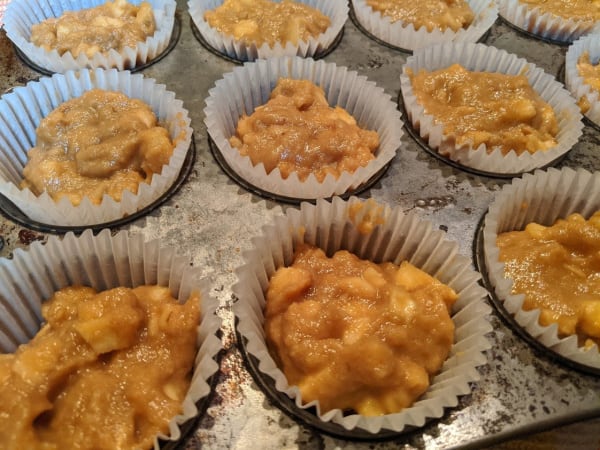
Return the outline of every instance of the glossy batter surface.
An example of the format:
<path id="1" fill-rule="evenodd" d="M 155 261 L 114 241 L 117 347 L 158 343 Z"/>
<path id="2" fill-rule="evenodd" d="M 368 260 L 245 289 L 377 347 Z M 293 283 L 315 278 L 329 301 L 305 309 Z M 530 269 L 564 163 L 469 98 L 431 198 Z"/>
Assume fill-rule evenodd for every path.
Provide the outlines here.
<path id="1" fill-rule="evenodd" d="M 538 8 L 543 13 L 549 13 L 567 19 L 571 19 L 583 21 L 595 21 L 600 20 L 600 3 L 594 0 L 519 0 L 519 2 L 527 5 L 531 8 Z"/>
<path id="2" fill-rule="evenodd" d="M 68 287 L 56 292 L 41 308 L 46 323 L 28 344 L 21 345 L 14 354 L 0 354 L 0 448 L 7 450 L 111 449 L 116 450 L 151 448 L 157 433 L 168 433 L 168 422 L 181 411 L 182 403 L 188 389 L 196 352 L 197 326 L 199 322 L 199 299 L 193 296 L 182 306 L 172 298 L 168 288 L 153 286 L 141 286 L 134 289 L 118 288 L 97 293 L 89 287 Z"/>
<path id="3" fill-rule="evenodd" d="M 222 5 L 213 10 L 206 11 L 204 17 L 210 26 L 227 35 L 231 35 L 237 40 L 249 43 L 254 43 L 258 46 L 266 44 L 272 47 L 278 42 L 284 45 L 288 42 L 292 42 L 295 46 L 300 41 L 306 41 L 311 37 L 316 37 L 326 31 L 331 22 L 329 18 L 318 10 L 307 5 L 289 0 L 274 2 L 267 0 L 225 0 Z"/>
<path id="4" fill-rule="evenodd" d="M 456 136 L 456 144 L 460 145 L 471 143 L 474 149 L 485 143 L 488 153 L 498 147 L 505 154 L 512 150 L 517 153 L 542 151 L 554 147 L 557 143 L 555 137 L 558 132 L 558 124 L 552 107 L 535 92 L 524 75 L 515 76 L 498 73 L 474 72 L 466 70 L 457 63 L 447 68 L 429 72 L 422 70 L 417 74 L 411 74 L 412 87 L 417 100 L 425 109 L 425 113 L 434 116 L 435 121 L 444 125 L 444 134 Z"/>
<path id="5" fill-rule="evenodd" d="M 280 79 L 266 104 L 258 107 L 251 116 L 242 116 L 238 123 L 235 136 L 230 139 L 232 147 L 237 148 L 242 156 L 249 156 L 254 166 L 263 162 L 267 174 L 278 167 L 284 180 L 296 171 L 300 180 L 305 180 L 312 172 L 318 181 L 323 181 L 328 173 L 337 178 L 345 171 L 353 172 L 371 162 L 379 145 L 379 138 L 375 131 L 361 129 L 353 117 L 340 107 L 330 107 L 322 89 L 307 80 Z"/>
<path id="6" fill-rule="evenodd" d="M 473 12 L 468 4 L 465 0 L 425 0 L 421 1 L 407 0 L 367 0 L 366 3 L 375 11 L 381 12 L 383 16 L 389 17 L 392 23 L 399 21 L 413 24 L 416 31 L 423 26 L 430 32 L 437 28 L 442 31 L 449 29 L 455 32 L 463 28 L 467 28 L 474 20 L 474 16 Z"/>
<path id="7" fill-rule="evenodd" d="M 269 349 L 291 385 L 299 386 L 304 402 L 319 400 L 322 412 L 337 408 L 371 416 L 393 413 L 409 406 L 428 389 L 431 376 L 438 372 L 447 357 L 454 339 L 454 324 L 448 312 L 457 297 L 453 290 L 407 262 L 397 266 L 391 263 L 376 264 L 363 260 L 346 251 L 340 251 L 328 259 L 321 249 L 305 245 L 298 249 L 292 265 L 278 270 L 271 279 L 267 293 L 265 329 Z"/>
<path id="8" fill-rule="evenodd" d="M 143 42 L 155 33 L 155 21 L 151 5 L 144 1 L 139 6 L 135 6 L 124 0 L 116 0 L 97 7 L 76 11 L 65 12 L 61 17 L 47 19 L 38 24 L 32 26 L 30 41 L 34 44 L 49 51 L 56 49 L 60 55 L 70 51 L 76 59 L 81 52 L 90 58 L 98 52 L 105 53 L 112 49 L 119 51 L 126 47 L 134 48 L 139 42 Z"/>
<path id="9" fill-rule="evenodd" d="M 581 345 L 600 344 L 600 212 L 596 212 L 587 222 L 579 213 L 557 221 L 553 226 L 547 227 L 534 223 L 528 224 L 524 231 L 515 231 L 500 234 L 497 239 L 497 245 L 500 251 L 500 260 L 505 263 L 505 276 L 514 280 L 513 294 L 521 293 L 525 295 L 524 310 L 541 309 L 540 321 L 542 325 L 558 324 L 558 332 L 561 337 L 577 334 Z"/>
<path id="10" fill-rule="evenodd" d="M 39 195 L 45 191 L 56 201 L 66 196 L 76 206 L 87 196 L 93 204 L 99 204 L 105 194 L 119 202 L 125 189 L 136 193 L 140 182 L 150 183 L 153 173 L 161 173 L 163 165 L 168 164 L 174 148 L 168 132 L 164 127 L 158 125 L 156 117 L 151 108 L 141 100 L 129 98 L 121 93 L 95 89 L 60 105 L 42 120 L 36 131 L 36 146 L 28 151 L 28 161 L 23 171 L 24 179 L 20 187 L 31 189 L 34 194 Z"/>

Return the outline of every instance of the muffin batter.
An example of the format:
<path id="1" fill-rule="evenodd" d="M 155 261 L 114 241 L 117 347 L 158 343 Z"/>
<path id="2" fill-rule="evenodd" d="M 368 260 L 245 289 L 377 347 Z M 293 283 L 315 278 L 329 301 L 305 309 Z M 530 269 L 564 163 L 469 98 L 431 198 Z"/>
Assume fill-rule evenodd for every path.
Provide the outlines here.
<path id="1" fill-rule="evenodd" d="M 329 173 L 337 179 L 344 171 L 353 172 L 373 159 L 379 144 L 377 132 L 361 129 L 353 118 L 341 107 L 330 108 L 322 89 L 307 80 L 280 79 L 266 104 L 258 107 L 251 116 L 244 115 L 238 122 L 235 136 L 230 138 L 231 145 L 239 150 L 242 156 L 249 156 L 253 165 L 264 164 L 267 174 L 279 167 L 282 178 L 287 179 L 294 171 L 302 182 L 312 173 L 320 183 Z"/>
<path id="2" fill-rule="evenodd" d="M 596 21 L 600 20 L 600 5 L 597 1 L 591 0 L 519 0 L 519 2 L 528 5 L 531 9 L 535 8 L 539 8 L 540 12 L 545 13 L 549 13 L 565 19 L 571 19 L 579 21 Z"/>
<path id="3" fill-rule="evenodd" d="M 584 83 L 590 86 L 591 90 L 600 93 L 600 66 L 598 63 L 594 64 L 590 61 L 589 52 L 584 52 L 579 59 L 577 63 L 577 68 L 579 76 L 583 78 Z M 586 96 L 582 96 L 578 101 L 578 104 L 581 110 L 584 115 L 591 107 L 589 100 Z"/>
<path id="4" fill-rule="evenodd" d="M 60 56 L 70 51 L 75 59 L 82 53 L 91 59 L 97 52 L 106 53 L 112 49 L 119 51 L 126 47 L 134 48 L 139 42 L 143 42 L 155 33 L 155 21 L 151 5 L 143 1 L 138 8 L 124 0 L 116 0 L 100 6 L 83 10 L 66 12 L 58 18 L 47 19 L 38 24 L 32 26 L 30 39 L 33 44 L 51 52 L 55 48 Z"/>
<path id="5" fill-rule="evenodd" d="M 505 262 L 505 277 L 514 280 L 513 294 L 524 294 L 525 298 L 523 306 L 524 310 L 541 309 L 539 321 L 543 326 L 557 323 L 560 337 L 577 334 L 581 345 L 600 344 L 600 212 L 596 212 L 587 222 L 580 214 L 572 214 L 565 219 L 558 220 L 553 226 L 547 227 L 534 223 L 528 224 L 524 231 L 514 231 L 500 234 L 497 239 L 497 245 L 500 251 L 500 261 Z"/>
<path id="6" fill-rule="evenodd" d="M 174 148 L 167 130 L 159 125 L 151 108 L 141 100 L 129 98 L 121 93 L 95 89 L 62 104 L 42 120 L 36 131 L 37 145 L 28 152 L 28 162 L 23 171 L 22 188 L 30 188 L 34 194 L 39 195 L 45 191 L 56 201 L 66 196 L 74 205 L 79 205 L 84 197 L 88 197 L 93 204 L 100 204 L 105 194 L 119 202 L 125 189 L 136 193 L 140 182 L 150 183 L 153 173 L 161 173 L 163 165 L 168 164 Z"/>
<path id="7" fill-rule="evenodd" d="M 417 100 L 424 108 L 426 114 L 432 115 L 436 121 L 444 125 L 444 136 L 455 136 L 457 147 L 471 143 L 473 150 L 485 143 L 488 153 L 499 147 L 504 155 L 513 150 L 517 153 L 544 151 L 557 145 L 555 138 L 558 132 L 558 124 L 552 107 L 541 98 L 532 88 L 524 75 L 508 75 L 499 73 L 471 72 L 455 64 L 447 68 L 431 72 L 422 69 L 418 74 L 410 74 L 413 90 Z"/>
<path id="8" fill-rule="evenodd" d="M 278 270 L 271 278 L 266 296 L 265 329 L 269 349 L 290 384 L 299 386 L 304 402 L 319 400 L 322 412 L 337 408 L 371 416 L 394 413 L 412 405 L 429 387 L 431 377 L 439 371 L 447 357 L 454 340 L 454 324 L 448 313 L 457 296 L 452 289 L 405 261 L 399 267 L 391 263 L 376 264 L 361 259 L 346 251 L 340 251 L 328 259 L 321 249 L 305 245 L 296 250 L 292 266 Z"/>
<path id="9" fill-rule="evenodd" d="M 278 42 L 284 45 L 288 41 L 295 45 L 325 32 L 330 25 L 330 19 L 318 10 L 304 4 L 290 0 L 283 0 L 279 2 L 274 2 L 267 0 L 225 0 L 222 5 L 213 10 L 206 11 L 204 17 L 210 26 L 227 35 L 233 36 L 235 40 L 251 43 L 261 46 L 265 43 L 272 47 Z"/>
<path id="10" fill-rule="evenodd" d="M 381 12 L 382 15 L 389 18 L 391 23 L 400 21 L 406 24 L 413 24 L 416 30 L 422 27 L 426 27 L 427 31 L 432 32 L 435 28 L 443 31 L 449 29 L 455 32 L 463 28 L 467 28 L 474 21 L 474 16 L 473 12 L 468 4 L 465 0 L 423 0 L 419 1 L 409 0 L 366 0 L 366 2 L 374 11 Z"/>
<path id="11" fill-rule="evenodd" d="M 5 450 L 114 449 L 150 449 L 157 433 L 169 434 L 168 422 L 182 410 L 182 403 L 189 386 L 196 353 L 197 328 L 199 321 L 199 299 L 193 295 L 183 306 L 172 298 L 168 288 L 156 286 L 141 286 L 134 289 L 118 288 L 97 293 L 92 288 L 79 286 L 60 289 L 41 307 L 45 322 L 35 337 L 27 344 L 21 345 L 14 354 L 0 354 L 0 447 Z"/>

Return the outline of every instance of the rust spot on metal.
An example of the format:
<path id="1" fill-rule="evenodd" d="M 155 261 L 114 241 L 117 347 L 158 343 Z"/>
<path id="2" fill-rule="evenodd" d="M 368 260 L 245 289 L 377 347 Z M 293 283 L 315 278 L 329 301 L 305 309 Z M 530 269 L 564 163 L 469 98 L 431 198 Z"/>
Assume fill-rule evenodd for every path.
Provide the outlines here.
<path id="1" fill-rule="evenodd" d="M 37 240 L 43 240 L 44 236 L 27 229 L 21 229 L 18 233 L 19 240 L 21 244 L 28 245 Z"/>

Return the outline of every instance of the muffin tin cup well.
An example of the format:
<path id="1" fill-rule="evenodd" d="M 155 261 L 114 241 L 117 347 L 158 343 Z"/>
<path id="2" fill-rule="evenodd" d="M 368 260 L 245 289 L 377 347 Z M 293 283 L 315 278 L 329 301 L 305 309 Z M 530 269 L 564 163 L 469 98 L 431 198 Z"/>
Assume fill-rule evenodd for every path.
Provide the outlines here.
<path id="1" fill-rule="evenodd" d="M 191 144 L 188 150 L 179 174 L 173 184 L 159 197 L 147 206 L 119 219 L 90 225 L 78 225 L 70 226 L 52 225 L 47 223 L 34 220 L 25 215 L 17 206 L 0 193 L 0 213 L 16 223 L 33 230 L 47 233 L 62 234 L 69 232 L 80 233 L 86 229 L 90 229 L 94 232 L 98 232 L 104 228 L 115 228 L 120 227 L 136 220 L 152 212 L 173 196 L 182 186 L 191 172 L 196 158 L 196 147 L 193 138 Z"/>
<path id="2" fill-rule="evenodd" d="M 398 111 L 390 96 L 366 78 L 335 64 L 296 57 L 284 57 L 247 63 L 224 75 L 209 92 L 204 111 L 207 130 L 229 168 L 250 185 L 267 193 L 297 201 L 343 195 L 348 191 L 358 189 L 386 167 L 397 151 L 402 134 L 402 122 Z M 358 125 L 363 128 L 378 131 L 380 142 L 375 157 L 367 166 L 358 168 L 354 173 L 345 172 L 337 179 L 329 175 L 320 183 L 312 174 L 305 181 L 300 181 L 295 173 L 283 180 L 278 168 L 267 174 L 263 164 L 253 166 L 249 157 L 242 157 L 237 149 L 230 145 L 229 138 L 235 134 L 238 120 L 244 114 L 250 115 L 256 107 L 266 103 L 278 80 L 283 77 L 309 80 L 322 88 L 330 105 L 340 106 L 356 119 Z"/>
<path id="3" fill-rule="evenodd" d="M 405 122 L 404 128 L 409 136 L 427 153 L 431 156 L 454 168 L 473 175 L 481 177 L 501 179 L 510 179 L 523 175 L 523 172 L 507 173 L 489 172 L 463 165 L 459 162 L 452 159 L 446 155 L 442 155 L 434 148 L 430 147 L 428 141 L 419 135 L 419 130 L 414 128 L 410 122 Z M 556 159 L 539 168 L 544 169 L 558 164 L 566 157 L 565 153 Z M 405 117 L 406 111 L 401 95 L 398 98 L 398 108 Z"/>
<path id="4" fill-rule="evenodd" d="M 361 29 L 365 30 L 369 35 L 395 48 L 405 51 L 412 51 L 425 47 L 444 42 L 478 42 L 495 22 L 498 16 L 498 8 L 494 0 L 466 0 L 475 15 L 473 23 L 468 27 L 455 32 L 450 29 L 443 31 L 437 29 L 430 32 L 423 26 L 416 31 L 413 24 L 399 21 L 392 23 L 389 18 L 374 10 L 368 5 L 366 0 L 352 0 L 352 6 L 353 14 Z"/>
<path id="5" fill-rule="evenodd" d="M 48 0 L 12 0 L 7 7 L 4 19 L 4 27 L 9 38 L 14 44 L 31 63 L 47 72 L 57 73 L 86 68 L 97 68 L 125 70 L 131 69 L 139 65 L 144 65 L 159 57 L 169 46 L 173 33 L 175 18 L 176 0 L 147 0 L 151 5 L 154 12 L 156 27 L 155 33 L 143 42 L 138 43 L 135 48 L 126 47 L 121 50 L 111 49 L 107 54 L 97 53 L 91 58 L 82 53 L 76 59 L 70 51 L 60 55 L 56 50 L 48 51 L 31 43 L 30 39 L 32 26 L 46 19 L 60 17 L 65 11 L 75 11 L 94 7 L 104 4 L 106 0 L 64 0 L 60 2 L 55 2 Z M 131 0 L 132 4 L 139 4 L 143 0 Z"/>
<path id="6" fill-rule="evenodd" d="M 282 398 L 282 409 L 301 421 L 306 421 L 306 410 L 316 409 L 315 420 L 309 424 L 331 434 L 331 424 L 337 424 L 348 436 L 360 438 L 370 432 L 376 440 L 380 431 L 387 439 L 391 432 L 402 433 L 424 425 L 427 420 L 442 417 L 445 408 L 455 407 L 458 403 L 458 396 L 471 392 L 470 384 L 479 378 L 477 367 L 487 363 L 485 352 L 490 346 L 485 335 L 492 330 L 486 318 L 491 310 L 484 301 L 487 293 L 478 283 L 479 275 L 471 269 L 471 260 L 457 254 L 457 245 L 444 239 L 444 233 L 432 230 L 431 225 L 418 219 L 414 214 L 404 215 L 399 208 L 391 209 L 372 200 L 363 201 L 353 196 L 347 202 L 337 197 L 331 201 L 317 200 L 316 205 L 302 203 L 300 210 L 289 209 L 287 215 L 276 218 L 272 224 L 264 227 L 261 234 L 252 240 L 253 248 L 243 253 L 244 264 L 235 271 L 239 281 L 232 288 L 238 300 L 234 305 L 238 334 L 244 341 L 246 353 L 256 361 L 260 378 L 273 380 L 274 388 Z M 428 391 L 412 406 L 397 413 L 376 417 L 345 415 L 339 410 L 321 412 L 318 402 L 305 403 L 297 386 L 290 386 L 268 351 L 263 330 L 265 295 L 271 277 L 277 269 L 291 264 L 295 247 L 302 243 L 315 244 L 331 256 L 336 250 L 344 249 L 375 262 L 391 261 L 397 263 L 406 260 L 452 287 L 460 297 L 451 312 L 456 328 L 454 345 L 439 374 L 434 377 Z M 295 407 L 290 407 L 290 398 L 295 402 Z"/>
<path id="7" fill-rule="evenodd" d="M 523 59 L 499 49 L 482 44 L 464 43 L 448 43 L 425 48 L 417 51 L 407 59 L 400 78 L 403 102 L 409 119 L 413 126 L 428 145 L 442 155 L 466 167 L 491 174 L 517 174 L 534 170 L 551 164 L 558 160 L 570 150 L 582 134 L 583 125 L 580 112 L 573 98 L 565 88 L 551 75 Z M 448 67 L 456 63 L 471 71 L 496 72 L 512 75 L 525 75 L 533 89 L 553 108 L 558 122 L 557 145 L 551 149 L 518 155 L 512 150 L 504 156 L 499 148 L 489 152 L 483 144 L 476 149 L 469 145 L 456 146 L 456 136 L 445 135 L 443 125 L 426 112 L 418 102 L 413 90 L 409 72 L 418 73 L 421 69 L 432 71 Z"/>
<path id="8" fill-rule="evenodd" d="M 0 259 L 0 348 L 2 352 L 12 352 L 21 344 L 28 342 L 37 332 L 41 323 L 41 306 L 56 290 L 73 285 L 89 286 L 100 291 L 120 286 L 133 287 L 149 284 L 169 287 L 172 295 L 182 303 L 193 293 L 200 293 L 201 321 L 198 327 L 198 349 L 190 387 L 182 405 L 182 412 L 170 421 L 168 435 L 158 435 L 154 447 L 159 448 L 158 438 L 164 441 L 175 441 L 181 438 L 182 432 L 181 427 L 198 416 L 199 410 L 211 394 L 211 385 L 218 368 L 217 361 L 222 350 L 222 343 L 218 335 L 222 320 L 215 314 L 219 302 L 208 294 L 210 287 L 200 269 L 191 267 L 189 257 L 177 255 L 173 248 L 162 247 L 159 240 L 145 242 L 142 235 L 123 232 L 113 235 L 107 228 L 95 236 L 89 229 L 78 237 L 69 232 L 62 238 L 50 236 L 46 244 L 35 242 L 25 251 L 16 249 L 13 259 Z"/>
<path id="9" fill-rule="evenodd" d="M 331 23 L 328 29 L 323 33 L 306 41 L 299 41 L 297 45 L 291 42 L 277 43 L 271 48 L 267 43 L 258 46 L 254 43 L 243 42 L 235 40 L 233 36 L 222 33 L 211 27 L 204 18 L 205 11 L 213 10 L 223 4 L 223 0 L 188 0 L 188 10 L 193 22 L 206 46 L 217 52 L 237 62 L 286 56 L 295 56 L 315 58 L 324 56 L 328 50 L 336 45 L 336 40 L 341 37 L 344 25 L 348 17 L 348 7 L 347 2 L 340 0 L 300 0 L 300 2 L 318 10 L 330 18 Z"/>
<path id="10" fill-rule="evenodd" d="M 15 205 L 26 216 L 36 222 L 52 226 L 73 227 L 93 226 L 118 220 L 135 213 L 152 204 L 167 192 L 176 183 L 189 152 L 192 136 L 188 112 L 183 107 L 183 103 L 175 98 L 175 94 L 153 80 L 127 71 L 95 69 L 69 72 L 29 83 L 0 98 L 0 193 Z M 94 88 L 121 92 L 130 97 L 141 99 L 152 108 L 160 124 L 167 129 L 175 145 L 169 164 L 164 166 L 160 174 L 154 174 L 151 183 L 140 183 L 137 194 L 125 190 L 120 203 L 105 195 L 99 206 L 93 204 L 85 197 L 79 206 L 74 206 L 66 197 L 57 203 L 46 193 L 36 197 L 29 189 L 19 189 L 23 168 L 27 162 L 27 151 L 35 145 L 36 137 L 35 130 L 41 120 L 60 104 Z"/>
<path id="11" fill-rule="evenodd" d="M 562 170 L 550 169 L 525 175 L 520 179 L 515 179 L 512 184 L 505 185 L 491 204 L 483 222 L 483 251 L 488 281 L 494 293 L 508 313 L 512 315 L 517 324 L 541 344 L 559 355 L 597 373 L 600 368 L 600 354 L 596 345 L 588 348 L 578 347 L 577 336 L 559 337 L 556 325 L 542 326 L 537 322 L 541 311 L 537 309 L 527 311 L 523 309 L 524 295 L 512 295 L 512 281 L 504 277 L 504 264 L 500 262 L 496 239 L 499 233 L 516 230 L 523 230 L 528 223 L 534 222 L 547 226 L 552 225 L 558 218 L 566 218 L 569 214 L 579 213 L 587 219 L 600 208 L 600 173 L 591 173 L 581 169 L 562 168 Z"/>
<path id="12" fill-rule="evenodd" d="M 190 19 L 190 27 L 195 38 L 209 51 L 225 60 L 240 65 L 247 61 L 246 60 L 237 58 L 237 56 L 231 56 L 222 52 L 217 48 L 213 47 L 205 38 L 199 30 L 192 19 Z M 343 39 L 344 31 L 343 26 L 338 34 L 328 47 L 317 52 L 311 56 L 314 59 L 320 59 L 324 58 L 332 52 L 333 52 Z"/>
<path id="13" fill-rule="evenodd" d="M 137 64 L 129 70 L 133 73 L 139 72 L 146 69 L 161 60 L 171 52 L 176 45 L 181 35 L 182 26 L 180 14 L 176 11 L 174 18 L 174 23 L 168 44 L 161 52 L 157 54 L 151 59 L 146 60 L 146 62 Z M 55 72 L 44 68 L 35 63 L 22 51 L 15 45 L 14 47 L 16 55 L 28 66 L 40 74 L 48 76 L 52 76 Z"/>
<path id="14" fill-rule="evenodd" d="M 563 18 L 550 13 L 543 13 L 540 8 L 522 3 L 518 0 L 498 0 L 499 4 L 499 13 L 502 18 L 518 29 L 526 31 L 531 35 L 550 42 L 559 43 L 569 43 L 574 41 L 586 34 L 600 32 L 600 23 L 592 21 L 586 21 Z"/>
<path id="15" fill-rule="evenodd" d="M 266 199 L 289 204 L 299 204 L 304 200 L 293 197 L 288 197 L 269 192 L 252 185 L 234 171 L 228 164 L 218 148 L 210 136 L 208 136 L 208 145 L 212 155 L 217 163 L 226 174 L 235 182 L 246 190 L 250 192 Z M 358 195 L 366 191 L 376 185 L 385 174 L 391 165 L 391 161 L 377 172 L 372 177 L 356 188 L 345 192 L 340 197 L 346 199 L 353 195 Z M 0 207 L 1 210 L 1 202 Z"/>
<path id="16" fill-rule="evenodd" d="M 600 58 L 600 42 L 597 35 L 588 35 L 574 42 L 568 49 L 565 58 L 564 75 L 566 87 L 577 100 L 586 97 L 590 105 L 590 109 L 585 113 L 585 117 L 591 121 L 596 128 L 600 127 L 600 93 L 592 89 L 589 84 L 584 83 L 583 79 L 579 74 L 577 67 L 578 60 L 583 54 L 587 52 L 592 64 L 597 63 Z"/>

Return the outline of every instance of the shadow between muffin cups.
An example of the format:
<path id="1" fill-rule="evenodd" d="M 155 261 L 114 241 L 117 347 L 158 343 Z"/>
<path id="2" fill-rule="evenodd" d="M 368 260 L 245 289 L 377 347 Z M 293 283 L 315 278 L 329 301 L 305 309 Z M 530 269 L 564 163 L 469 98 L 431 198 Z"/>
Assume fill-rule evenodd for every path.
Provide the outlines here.
<path id="1" fill-rule="evenodd" d="M 41 324 L 41 306 L 56 290 L 73 285 L 89 286 L 99 291 L 121 286 L 132 288 L 147 284 L 169 287 L 172 296 L 182 303 L 193 293 L 200 294 L 201 321 L 197 328 L 197 352 L 190 386 L 182 405 L 182 412 L 169 421 L 168 435 L 160 435 L 155 439 L 154 448 L 159 449 L 159 439 L 169 441 L 179 441 L 186 422 L 196 418 L 211 394 L 211 379 L 219 369 L 217 361 L 223 345 L 217 336 L 222 320 L 215 314 L 219 302 L 209 295 L 210 286 L 201 269 L 190 267 L 190 257 L 179 255 L 173 249 L 162 246 L 159 240 L 145 241 L 143 235 L 124 232 L 113 235 L 106 229 L 95 235 L 88 229 L 78 237 L 69 232 L 63 238 L 49 236 L 47 243 L 35 242 L 26 250 L 15 250 L 13 260 L 0 259 L 0 312 L 0 347 L 3 352 L 13 352 L 18 345 L 28 342 L 38 330 Z"/>
<path id="2" fill-rule="evenodd" d="M 75 11 L 94 7 L 104 4 L 106 0 L 66 0 L 59 2 L 53 2 L 49 0 L 11 0 L 7 8 L 4 19 L 4 27 L 9 38 L 30 62 L 49 72 L 61 73 L 71 70 L 90 68 L 97 68 L 125 70 L 147 63 L 158 56 L 168 47 L 175 21 L 176 0 L 144 0 L 151 4 L 154 14 L 156 26 L 156 31 L 143 42 L 139 42 L 134 48 L 126 47 L 122 50 L 112 49 L 105 54 L 97 53 L 90 58 L 82 52 L 76 59 L 70 51 L 60 55 L 56 50 L 48 51 L 30 42 L 31 26 L 49 18 L 57 18 L 67 11 Z M 143 0 L 133 0 L 129 2 L 137 6 Z"/>
<path id="3" fill-rule="evenodd" d="M 233 36 L 222 33 L 211 27 L 204 18 L 205 11 L 213 10 L 223 4 L 223 0 L 188 0 L 188 11 L 196 28 L 208 45 L 218 52 L 236 61 L 252 61 L 269 58 L 286 56 L 315 57 L 324 52 L 335 43 L 336 39 L 340 34 L 348 17 L 348 7 L 347 2 L 339 0 L 296 0 L 318 10 L 330 19 L 331 23 L 325 32 L 315 37 L 311 37 L 306 41 L 298 41 L 297 45 L 289 41 L 284 43 L 277 42 L 272 48 L 266 43 L 258 47 L 255 43 L 249 43 L 236 40 Z"/>
<path id="4" fill-rule="evenodd" d="M 234 305 L 238 333 L 245 340 L 247 353 L 257 360 L 261 377 L 274 379 L 275 389 L 282 395 L 293 399 L 296 408 L 303 410 L 315 407 L 317 412 L 312 426 L 319 427 L 319 423 L 335 423 L 347 430 L 350 438 L 353 430 L 363 430 L 377 437 L 377 433 L 391 431 L 398 433 L 423 426 L 428 419 L 442 417 L 445 408 L 458 405 L 458 396 L 471 392 L 471 383 L 480 379 L 476 367 L 487 364 L 485 352 L 491 346 L 485 335 L 492 330 L 487 318 L 491 310 L 484 300 L 487 293 L 478 283 L 480 275 L 472 270 L 470 259 L 457 255 L 458 245 L 445 240 L 444 232 L 432 230 L 431 224 L 420 220 L 415 214 L 404 215 L 399 208 L 391 208 L 371 200 L 363 201 L 353 196 L 347 202 L 337 197 L 331 201 L 317 200 L 316 205 L 302 203 L 300 210 L 289 209 L 286 215 L 277 217 L 271 225 L 263 227 L 262 234 L 252 239 L 252 249 L 243 252 L 244 264 L 235 271 L 239 281 L 232 288 L 238 300 Z M 432 380 L 428 391 L 412 406 L 394 414 L 372 417 L 354 414 L 346 415 L 340 410 L 322 412 L 317 401 L 305 403 L 297 386 L 290 386 L 267 349 L 263 327 L 265 298 L 270 278 L 277 269 L 291 264 L 294 251 L 303 242 L 322 248 L 330 257 L 338 250 L 345 249 L 360 257 L 377 263 L 387 261 L 397 263 L 406 260 L 454 289 L 460 297 L 450 312 L 455 325 L 455 342 L 440 372 Z M 369 232 L 365 232 L 364 224 L 377 224 Z"/>
<path id="5" fill-rule="evenodd" d="M 125 71 L 95 69 L 96 70 L 71 71 L 29 83 L 0 98 L 0 122 L 2 126 L 0 132 L 0 193 L 17 206 L 25 215 L 39 223 L 60 226 L 87 226 L 114 221 L 137 212 L 161 197 L 177 180 L 189 149 L 192 137 L 191 120 L 181 101 L 176 99 L 174 93 L 166 90 L 165 86 L 157 83 L 152 79 Z M 142 100 L 151 107 L 158 119 L 159 124 L 166 128 L 175 146 L 168 164 L 163 166 L 161 173 L 153 175 L 151 183 L 140 183 L 136 194 L 125 189 L 120 203 L 105 194 L 100 205 L 95 205 L 85 196 L 80 205 L 75 206 L 65 197 L 56 203 L 46 192 L 37 197 L 28 189 L 19 189 L 23 168 L 27 162 L 27 151 L 35 145 L 36 137 L 35 131 L 41 120 L 60 104 L 94 88 L 121 92 L 130 97 Z"/>
<path id="6" fill-rule="evenodd" d="M 488 280 L 497 297 L 504 307 L 514 318 L 518 325 L 544 346 L 565 358 L 596 370 L 600 369 L 600 354 L 596 345 L 586 348 L 578 346 L 577 335 L 559 338 L 557 325 L 543 326 L 539 324 L 540 309 L 523 310 L 524 295 L 512 294 L 512 280 L 504 277 L 504 263 L 500 262 L 496 238 L 500 233 L 523 230 L 527 224 L 534 222 L 546 226 L 552 225 L 557 219 L 564 218 L 573 213 L 579 213 L 587 219 L 600 208 L 600 173 L 591 173 L 582 169 L 563 168 L 544 171 L 539 170 L 532 174 L 526 174 L 520 179 L 514 179 L 512 183 L 504 186 L 492 202 L 483 222 L 483 248 Z"/>
<path id="7" fill-rule="evenodd" d="M 582 133 L 583 125 L 580 112 L 572 96 L 555 78 L 534 65 L 517 56 L 484 44 L 462 43 L 447 43 L 433 46 L 416 51 L 406 60 L 400 79 L 402 96 L 409 120 L 428 145 L 442 155 L 464 166 L 493 174 L 515 174 L 531 171 L 548 165 L 560 159 L 575 145 Z M 475 149 L 469 142 L 460 145 L 456 144 L 457 136 L 444 133 L 444 125 L 433 116 L 426 113 L 423 107 L 418 103 L 409 75 L 409 70 L 416 74 L 423 69 L 432 71 L 448 67 L 456 63 L 468 70 L 479 72 L 496 72 L 511 75 L 525 75 L 534 91 L 553 108 L 558 124 L 557 145 L 547 150 L 530 153 L 525 151 L 518 156 L 513 149 L 503 156 L 501 149 L 497 148 L 489 152 L 484 143 Z"/>
<path id="8" fill-rule="evenodd" d="M 204 111 L 207 131 L 229 167 L 240 177 L 260 190 L 280 196 L 302 200 L 331 197 L 356 188 L 369 180 L 390 162 L 401 144 L 400 139 L 403 134 L 400 114 L 390 96 L 372 82 L 352 71 L 334 64 L 295 57 L 283 57 L 247 63 L 224 75 L 209 92 Z M 380 140 L 379 148 L 375 152 L 375 158 L 363 167 L 359 167 L 354 173 L 344 172 L 336 179 L 330 174 L 320 183 L 313 174 L 301 182 L 295 172 L 284 180 L 278 168 L 267 174 L 263 164 L 253 165 L 249 157 L 240 155 L 239 151 L 230 145 L 229 138 L 235 135 L 238 121 L 243 114 L 250 115 L 256 107 L 266 103 L 279 78 L 305 79 L 311 81 L 322 88 L 330 106 L 336 105 L 345 109 L 356 121 L 359 127 L 376 131 Z"/>

